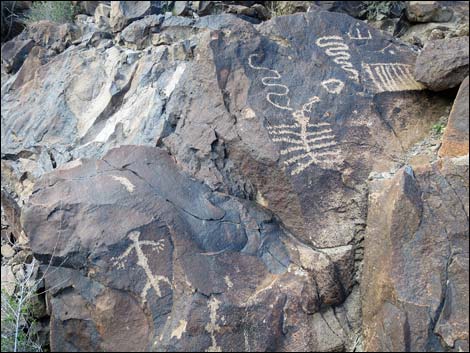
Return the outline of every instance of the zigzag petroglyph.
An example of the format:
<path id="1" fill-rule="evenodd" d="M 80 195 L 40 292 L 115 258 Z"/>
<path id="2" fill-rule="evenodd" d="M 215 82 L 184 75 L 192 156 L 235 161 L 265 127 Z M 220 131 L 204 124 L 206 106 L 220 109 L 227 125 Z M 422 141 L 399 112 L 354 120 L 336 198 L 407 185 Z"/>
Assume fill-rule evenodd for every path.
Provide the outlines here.
<path id="1" fill-rule="evenodd" d="M 277 142 L 288 146 L 280 149 L 280 154 L 286 158 L 284 163 L 290 170 L 290 175 L 296 175 L 301 173 L 308 167 L 312 165 L 317 165 L 323 168 L 332 168 L 341 163 L 338 146 L 332 129 L 330 124 L 326 122 L 314 123 L 309 123 L 310 117 L 306 114 L 311 112 L 314 104 L 321 100 L 315 96 L 310 99 L 302 108 L 293 112 L 294 122 L 291 124 L 285 124 L 270 126 L 267 127 L 273 142 Z"/>
<path id="2" fill-rule="evenodd" d="M 359 82 L 359 72 L 355 69 L 350 61 L 349 47 L 344 41 L 342 37 L 338 36 L 327 36 L 316 39 L 316 43 L 318 47 L 324 48 L 325 54 L 328 56 L 333 57 L 333 61 L 337 64 L 341 66 L 342 69 L 348 73 L 348 77 L 354 81 Z"/>
<path id="3" fill-rule="evenodd" d="M 290 99 L 288 96 L 289 92 L 289 88 L 285 85 L 271 81 L 281 80 L 281 76 L 277 70 L 275 70 L 259 66 L 253 65 L 252 59 L 260 56 L 257 54 L 251 54 L 248 59 L 248 63 L 250 67 L 256 70 L 262 70 L 270 72 L 272 76 L 266 76 L 261 79 L 261 81 L 265 86 L 274 88 L 281 92 L 269 92 L 265 98 L 274 106 L 280 109 L 287 110 L 293 110 L 290 106 Z M 273 95 L 275 97 L 282 97 L 286 102 L 283 106 L 272 99 Z"/>
<path id="4" fill-rule="evenodd" d="M 393 63 L 378 63 L 370 64 L 362 63 L 363 69 L 369 77 L 371 82 L 366 83 L 367 87 L 375 93 L 412 90 L 421 90 L 425 87 L 420 83 L 414 80 L 411 70 L 412 70 L 412 66 L 407 64 Z"/>
<path id="5" fill-rule="evenodd" d="M 164 242 L 163 238 L 156 242 L 144 240 L 139 240 L 140 232 L 136 231 L 132 231 L 128 236 L 132 243 L 126 250 L 124 253 L 114 260 L 114 265 L 118 265 L 119 267 L 123 267 L 122 261 L 129 256 L 134 249 L 138 259 L 137 263 L 144 271 L 147 277 L 147 281 L 141 293 L 141 299 L 145 302 L 148 291 L 152 288 L 154 289 L 158 297 L 162 297 L 160 286 L 160 282 L 167 283 L 172 289 L 172 285 L 168 278 L 160 275 L 154 275 L 148 263 L 148 259 L 142 250 L 142 246 L 150 246 L 157 250 L 157 254 L 164 249 Z"/>

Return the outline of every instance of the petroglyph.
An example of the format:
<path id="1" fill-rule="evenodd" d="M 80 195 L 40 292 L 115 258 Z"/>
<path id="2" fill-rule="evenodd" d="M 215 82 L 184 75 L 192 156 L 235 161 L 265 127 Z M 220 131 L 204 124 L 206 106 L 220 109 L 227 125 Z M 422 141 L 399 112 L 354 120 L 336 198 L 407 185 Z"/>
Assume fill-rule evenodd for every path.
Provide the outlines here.
<path id="1" fill-rule="evenodd" d="M 261 81 L 265 86 L 273 88 L 280 92 L 269 92 L 265 98 L 274 106 L 280 109 L 287 110 L 293 110 L 290 106 L 290 99 L 288 96 L 289 92 L 289 88 L 285 85 L 271 81 L 276 81 L 281 79 L 282 77 L 277 70 L 275 70 L 260 66 L 253 65 L 253 59 L 260 56 L 257 54 L 251 54 L 248 59 L 248 63 L 250 67 L 256 70 L 262 70 L 270 72 L 272 76 L 266 76 L 261 79 Z M 285 102 L 285 104 L 281 104 L 272 99 L 273 97 L 281 97 Z M 277 98 L 278 102 L 281 99 Z"/>
<path id="2" fill-rule="evenodd" d="M 178 340 L 181 339 L 182 335 L 186 330 L 187 322 L 186 320 L 180 320 L 179 323 L 178 327 L 173 330 L 170 338 L 176 337 Z"/>
<path id="3" fill-rule="evenodd" d="M 358 22 L 356 25 L 355 31 L 356 33 L 355 34 L 351 34 L 351 32 L 348 32 L 348 35 L 349 39 L 354 40 L 367 40 L 372 39 L 372 36 L 369 30 L 369 29 L 366 28 L 364 32 L 361 32 L 360 27 L 359 29 L 360 24 Z"/>
<path id="4" fill-rule="evenodd" d="M 145 302 L 149 290 L 153 288 L 158 297 L 162 297 L 160 286 L 161 282 L 167 283 L 172 289 L 172 285 L 168 278 L 160 275 L 155 275 L 150 268 L 147 257 L 142 250 L 142 246 L 150 246 L 156 250 L 157 254 L 165 248 L 164 240 L 162 238 L 158 242 L 143 240 L 139 240 L 140 232 L 136 231 L 132 231 L 128 236 L 132 243 L 126 250 L 124 253 L 114 260 L 114 265 L 119 268 L 123 268 L 123 260 L 128 257 L 134 249 L 138 259 L 137 263 L 144 271 L 147 277 L 147 281 L 141 293 L 141 299 Z"/>
<path id="5" fill-rule="evenodd" d="M 288 146 L 280 149 L 280 154 L 287 158 L 283 163 L 289 168 L 291 168 L 290 174 L 295 175 L 299 174 L 313 164 L 317 165 L 323 168 L 333 168 L 337 165 L 342 163 L 339 153 L 339 148 L 335 140 L 335 136 L 330 124 L 326 122 L 314 123 L 309 122 L 310 118 L 306 115 L 311 112 L 314 104 L 321 100 L 315 96 L 310 99 L 302 108 L 292 113 L 295 121 L 291 124 L 283 124 L 267 127 L 273 142 L 278 142 Z"/>
<path id="6" fill-rule="evenodd" d="M 112 178 L 120 183 L 126 188 L 128 192 L 132 193 L 134 191 L 135 187 L 127 178 L 118 176 L 112 176 Z"/>
<path id="7" fill-rule="evenodd" d="M 421 90 L 425 88 L 420 82 L 415 81 L 412 75 L 412 65 L 396 63 L 379 63 L 369 64 L 363 63 L 363 69 L 367 74 L 370 80 L 368 81 L 364 80 L 367 88 L 375 93 L 412 90 Z"/>
<path id="8" fill-rule="evenodd" d="M 317 46 L 324 48 L 325 54 L 328 56 L 333 57 L 333 61 L 340 66 L 343 70 L 347 72 L 349 78 L 359 83 L 359 72 L 355 69 L 350 61 L 349 47 L 344 41 L 342 37 L 338 36 L 325 36 L 327 37 L 322 37 L 316 40 Z"/>
<path id="9" fill-rule="evenodd" d="M 221 303 L 216 297 L 212 297 L 208 304 L 208 307 L 210 311 L 210 321 L 205 327 L 206 331 L 210 334 L 211 338 L 211 346 L 205 352 L 220 352 L 222 351 L 220 346 L 218 346 L 215 336 L 215 333 L 220 331 L 221 327 L 217 323 L 217 311 Z"/>
<path id="10" fill-rule="evenodd" d="M 321 84 L 327 91 L 328 93 L 339 94 L 340 94 L 344 87 L 344 83 L 340 80 L 336 79 L 327 79 L 329 80 L 322 81 Z"/>

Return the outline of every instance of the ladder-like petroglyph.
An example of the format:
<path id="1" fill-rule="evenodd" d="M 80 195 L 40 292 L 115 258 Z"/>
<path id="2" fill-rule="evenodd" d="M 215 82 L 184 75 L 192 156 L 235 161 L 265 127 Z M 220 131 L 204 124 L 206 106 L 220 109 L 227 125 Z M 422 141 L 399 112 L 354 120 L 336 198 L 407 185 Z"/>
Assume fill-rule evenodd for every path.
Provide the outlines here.
<path id="1" fill-rule="evenodd" d="M 332 78 L 334 79 L 330 79 L 322 81 L 321 84 L 325 89 L 328 93 L 339 94 L 340 94 L 344 87 L 344 83 L 340 80 L 336 79 Z"/>
<path id="2" fill-rule="evenodd" d="M 366 88 L 375 93 L 412 90 L 420 90 L 424 89 L 424 86 L 413 78 L 412 71 L 412 65 L 397 63 L 376 63 L 372 64 L 362 63 L 363 71 L 367 74 L 368 78 L 363 80 L 366 86 Z"/>
<path id="3" fill-rule="evenodd" d="M 145 302 L 149 290 L 153 288 L 158 297 L 162 297 L 160 286 L 161 282 L 168 284 L 172 289 L 172 284 L 168 278 L 164 276 L 154 274 L 150 268 L 147 257 L 144 253 L 142 247 L 145 246 L 149 246 L 156 250 L 157 254 L 164 250 L 165 246 L 163 238 L 156 242 L 144 240 L 139 240 L 140 232 L 136 231 L 132 231 L 128 236 L 132 243 L 126 250 L 124 253 L 114 260 L 114 265 L 118 265 L 118 268 L 123 268 L 124 264 L 123 263 L 124 259 L 128 257 L 132 251 L 135 251 L 137 256 L 137 263 L 144 271 L 147 277 L 147 281 L 141 293 L 141 299 Z"/>
<path id="4" fill-rule="evenodd" d="M 257 66 L 253 64 L 253 58 L 257 58 L 260 56 L 257 54 L 251 54 L 248 59 L 248 63 L 250 67 L 256 70 L 261 70 L 269 72 L 271 76 L 266 76 L 261 79 L 261 82 L 266 86 L 272 88 L 279 92 L 269 92 L 266 97 L 267 101 L 277 108 L 285 110 L 293 110 L 290 106 L 290 98 L 288 97 L 289 89 L 286 85 L 276 82 L 282 78 L 278 71 L 261 66 Z M 280 100 L 284 100 L 284 104 L 280 104 Z M 273 100 L 273 97 L 278 97 L 278 98 Z"/>
<path id="5" fill-rule="evenodd" d="M 218 346 L 215 336 L 215 333 L 219 332 L 221 328 L 217 323 L 217 311 L 221 303 L 216 297 L 212 297 L 208 304 L 210 318 L 210 322 L 206 324 L 205 329 L 211 336 L 211 346 L 205 352 L 222 352 L 221 346 Z"/>
<path id="6" fill-rule="evenodd" d="M 324 51 L 327 56 L 332 57 L 334 62 L 339 65 L 342 69 L 348 73 L 348 77 L 354 81 L 359 82 L 359 73 L 353 66 L 350 60 L 351 56 L 349 52 L 349 47 L 344 41 L 342 37 L 338 36 L 327 36 L 316 39 L 316 43 L 320 48 L 324 48 Z"/>
<path id="7" fill-rule="evenodd" d="M 335 139 L 335 135 L 328 122 L 310 123 L 310 118 L 307 114 L 312 112 L 313 105 L 321 100 L 315 96 L 310 99 L 302 108 L 293 112 L 294 123 L 275 125 L 267 127 L 273 142 L 277 142 L 282 144 L 280 151 L 281 156 L 285 158 L 284 163 L 290 170 L 291 175 L 298 175 L 311 165 L 317 165 L 323 168 L 333 169 L 336 166 L 342 163 L 339 151 L 339 147 Z"/>
<path id="8" fill-rule="evenodd" d="M 348 32 L 348 35 L 349 39 L 354 40 L 367 40 L 372 39 L 372 36 L 370 31 L 366 28 L 361 31 L 362 30 L 358 27 L 362 26 L 358 23 L 357 23 L 355 28 L 354 29 L 356 33 L 354 33 Z"/>

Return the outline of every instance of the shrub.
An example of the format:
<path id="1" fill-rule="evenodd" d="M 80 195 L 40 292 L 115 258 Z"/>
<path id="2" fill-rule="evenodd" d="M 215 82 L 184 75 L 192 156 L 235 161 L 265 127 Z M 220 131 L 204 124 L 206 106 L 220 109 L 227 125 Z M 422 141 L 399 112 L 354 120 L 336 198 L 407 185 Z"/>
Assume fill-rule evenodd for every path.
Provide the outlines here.
<path id="1" fill-rule="evenodd" d="M 26 15 L 26 23 L 30 24 L 34 22 L 45 20 L 58 23 L 66 23 L 73 22 L 74 17 L 76 13 L 76 8 L 71 1 L 34 1 L 32 5 L 28 15 Z"/>

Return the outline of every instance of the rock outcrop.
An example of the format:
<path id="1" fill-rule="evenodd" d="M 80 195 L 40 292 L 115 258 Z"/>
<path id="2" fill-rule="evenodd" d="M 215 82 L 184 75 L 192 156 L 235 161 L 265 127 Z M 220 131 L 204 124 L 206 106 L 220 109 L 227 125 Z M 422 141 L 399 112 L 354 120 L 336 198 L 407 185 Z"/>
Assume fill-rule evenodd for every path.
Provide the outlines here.
<path id="1" fill-rule="evenodd" d="M 439 91 L 452 88 L 458 86 L 469 73 L 469 36 L 456 38 L 429 41 L 417 58 L 414 74 L 416 80 L 425 84 L 427 88 L 435 91 Z"/>
<path id="2" fill-rule="evenodd" d="M 371 184 L 367 233 L 366 231 L 363 283 L 363 313 L 364 347 L 366 351 L 445 351 L 449 349 L 468 351 L 468 285 L 469 267 L 468 230 L 469 202 L 468 195 L 469 166 L 467 157 L 448 159 L 414 170 L 409 167 L 402 169 L 392 178 L 376 181 Z"/>
<path id="3" fill-rule="evenodd" d="M 458 75 L 436 74 L 428 81 L 415 73 L 426 68 L 423 52 L 347 15 L 324 11 L 321 7 L 255 24 L 270 16 L 258 2 L 185 2 L 174 9 L 184 17 L 167 14 L 162 1 L 93 4 L 94 16 L 78 18 L 76 27 L 40 22 L 17 38 L 34 42 L 26 56 L 16 51 L 21 63 L 2 75 L 2 209 L 15 237 L 28 237 L 34 257 L 42 262 L 50 318 L 51 350 L 118 351 L 348 351 L 365 350 L 435 350 L 468 349 L 468 315 L 462 314 L 468 282 L 468 200 L 461 194 L 468 190 L 468 114 L 468 78 L 463 82 L 451 113 L 441 146 L 420 155 L 432 128 L 450 113 L 452 99 L 427 90 L 432 85 L 458 86 Z M 233 14 L 206 15 L 220 7 Z M 347 12 L 357 5 L 330 4 Z M 455 73 L 463 65 L 445 68 Z"/>

